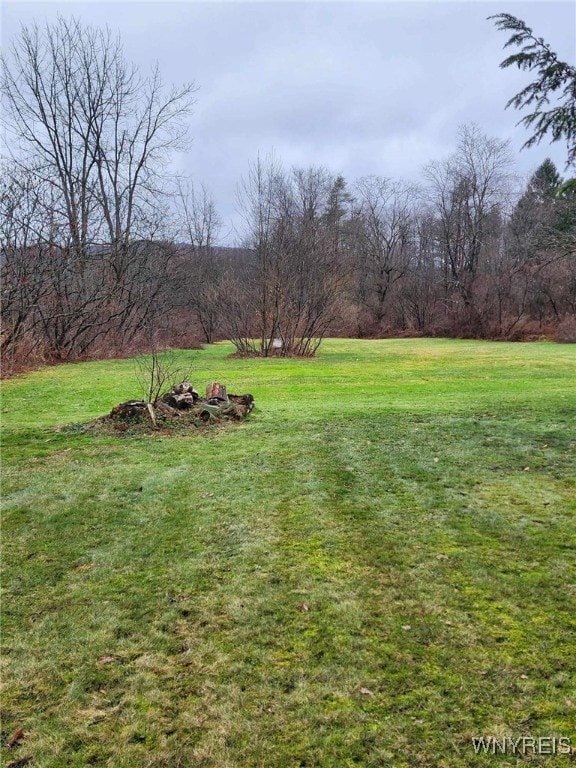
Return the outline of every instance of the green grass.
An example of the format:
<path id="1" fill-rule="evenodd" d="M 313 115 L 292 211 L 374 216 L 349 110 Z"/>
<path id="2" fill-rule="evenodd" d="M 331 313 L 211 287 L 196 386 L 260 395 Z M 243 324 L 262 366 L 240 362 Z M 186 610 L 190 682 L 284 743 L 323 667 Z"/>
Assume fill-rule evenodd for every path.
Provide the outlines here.
<path id="1" fill-rule="evenodd" d="M 215 377 L 235 393 L 252 392 L 258 406 L 246 422 L 206 434 L 134 436 L 92 435 L 79 426 L 138 393 L 131 360 L 49 367 L 3 383 L 3 745 L 18 726 L 27 734 L 18 748 L 2 748 L 3 764 L 31 755 L 36 767 L 346 768 L 352 766 L 403 768 L 569 764 L 571 757 L 475 755 L 470 738 L 482 735 L 576 738 L 575 635 L 576 356 L 571 346 L 434 340 L 349 341 L 328 341 L 314 360 L 234 360 L 226 343 L 181 355 L 199 389 Z"/>

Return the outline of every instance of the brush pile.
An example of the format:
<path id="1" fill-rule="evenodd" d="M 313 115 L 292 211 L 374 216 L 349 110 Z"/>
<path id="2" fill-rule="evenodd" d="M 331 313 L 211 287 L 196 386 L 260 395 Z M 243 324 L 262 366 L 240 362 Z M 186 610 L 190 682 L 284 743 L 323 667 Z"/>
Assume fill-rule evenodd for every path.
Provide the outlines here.
<path id="1" fill-rule="evenodd" d="M 122 423 L 134 423 L 148 421 L 156 428 L 168 422 L 184 421 L 198 425 L 223 420 L 234 420 L 239 421 L 245 418 L 254 408 L 254 399 L 251 394 L 237 395 L 227 394 L 225 386 L 217 382 L 210 383 L 206 389 L 206 396 L 202 398 L 190 382 L 184 381 L 172 387 L 152 403 L 140 400 L 130 400 L 114 407 L 106 419 Z"/>

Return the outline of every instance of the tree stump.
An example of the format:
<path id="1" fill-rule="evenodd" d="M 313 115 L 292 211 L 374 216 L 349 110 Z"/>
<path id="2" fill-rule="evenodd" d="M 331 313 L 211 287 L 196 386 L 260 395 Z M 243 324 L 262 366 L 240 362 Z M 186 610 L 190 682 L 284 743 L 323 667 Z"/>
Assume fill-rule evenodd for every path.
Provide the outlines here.
<path id="1" fill-rule="evenodd" d="M 207 386 L 206 393 L 206 402 L 211 405 L 219 405 L 228 402 L 228 398 L 225 386 L 217 382 L 213 382 Z"/>

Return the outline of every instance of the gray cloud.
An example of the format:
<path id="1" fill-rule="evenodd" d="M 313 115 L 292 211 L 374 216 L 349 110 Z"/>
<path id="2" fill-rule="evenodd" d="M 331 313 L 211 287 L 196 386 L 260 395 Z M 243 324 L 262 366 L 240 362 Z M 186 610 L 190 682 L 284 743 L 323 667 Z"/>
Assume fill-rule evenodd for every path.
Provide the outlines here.
<path id="1" fill-rule="evenodd" d="M 21 24 L 75 14 L 89 24 L 106 24 L 120 32 L 127 57 L 146 70 L 157 60 L 166 81 L 195 81 L 199 87 L 195 112 L 189 124 L 193 141 L 190 151 L 178 158 L 178 169 L 207 184 L 227 222 L 237 222 L 235 190 L 250 161 L 272 150 L 288 165 L 321 164 L 351 180 L 369 172 L 418 180 L 423 164 L 451 152 L 458 124 L 475 121 L 488 134 L 509 139 L 516 151 L 527 138 L 524 128 L 514 126 L 521 115 L 503 108 L 507 100 L 530 80 L 525 73 L 499 69 L 506 35 L 497 32 L 486 16 L 505 10 L 523 18 L 567 60 L 574 61 L 574 32 L 576 8 L 572 2 L 520 2 L 508 3 L 470 2 L 297 2 L 51 3 L 2 3 L 2 40 L 4 48 Z M 562 169 L 565 155 L 563 146 L 543 146 L 518 154 L 518 172 L 525 175 L 549 155 Z"/>

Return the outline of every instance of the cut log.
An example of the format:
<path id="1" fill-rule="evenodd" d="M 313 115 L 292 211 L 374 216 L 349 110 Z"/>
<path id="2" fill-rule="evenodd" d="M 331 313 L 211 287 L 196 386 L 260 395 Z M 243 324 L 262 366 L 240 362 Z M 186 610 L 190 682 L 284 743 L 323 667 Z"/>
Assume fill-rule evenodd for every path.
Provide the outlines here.
<path id="1" fill-rule="evenodd" d="M 206 400 L 209 404 L 214 405 L 222 404 L 228 401 L 228 397 L 226 391 L 226 387 L 218 382 L 213 382 L 207 386 L 206 393 Z"/>
<path id="2" fill-rule="evenodd" d="M 163 401 L 172 407 L 178 410 L 189 410 L 194 405 L 195 399 L 193 394 L 188 392 L 180 394 L 170 394 L 164 397 Z"/>
<path id="3" fill-rule="evenodd" d="M 184 395 L 188 396 L 190 398 L 195 402 L 199 400 L 199 395 L 190 382 L 184 381 L 172 387 L 170 391 L 163 394 L 160 399 L 164 402 L 169 403 L 172 396 L 178 397 Z"/>
<path id="4" fill-rule="evenodd" d="M 193 399 L 198 399 L 199 395 L 191 383 L 187 381 L 183 381 L 172 388 L 172 394 L 179 395 L 185 394 L 189 394 L 196 397 Z"/>
<path id="5" fill-rule="evenodd" d="M 229 405 L 225 406 L 221 411 L 221 415 L 228 419 L 241 420 L 247 415 L 247 411 L 245 406 L 231 401 Z"/>
<path id="6" fill-rule="evenodd" d="M 230 401 L 242 406 L 245 408 L 245 413 L 249 413 L 253 410 L 255 403 L 254 398 L 251 394 L 237 395 L 232 395 L 232 394 L 228 396 Z"/>
<path id="7" fill-rule="evenodd" d="M 158 418 L 165 419 L 172 419 L 181 417 L 181 412 L 175 408 L 164 402 L 161 401 L 156 403 L 155 407 L 156 413 Z"/>

